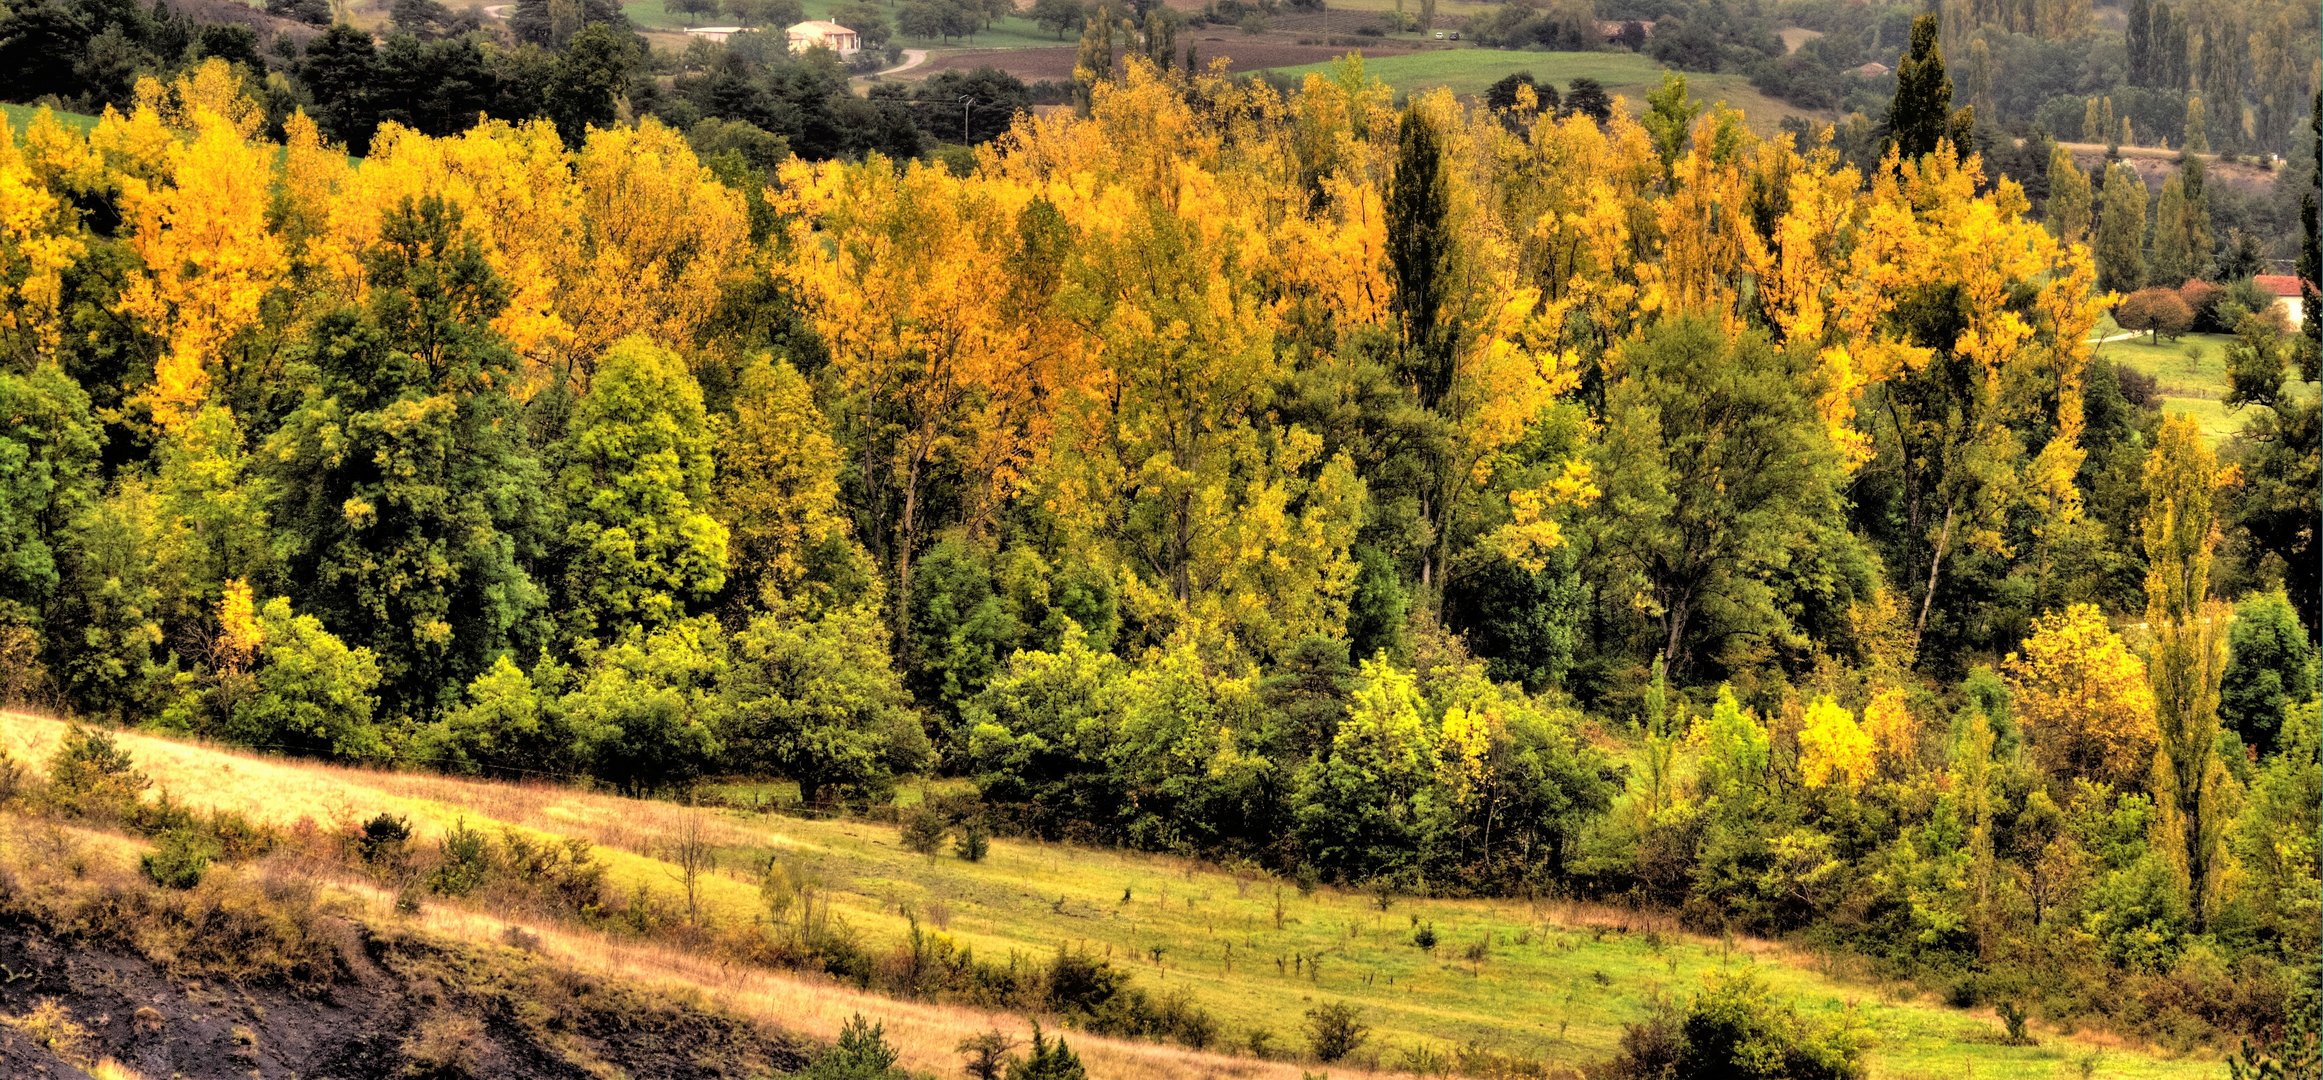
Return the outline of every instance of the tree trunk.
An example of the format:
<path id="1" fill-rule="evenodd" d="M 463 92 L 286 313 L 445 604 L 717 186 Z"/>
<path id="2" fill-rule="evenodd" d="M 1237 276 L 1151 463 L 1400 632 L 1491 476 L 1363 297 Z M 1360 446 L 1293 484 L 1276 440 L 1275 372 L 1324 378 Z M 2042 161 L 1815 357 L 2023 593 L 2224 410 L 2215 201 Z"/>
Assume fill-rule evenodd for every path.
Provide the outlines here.
<path id="1" fill-rule="evenodd" d="M 1933 598 L 1938 584 L 1941 566 L 1947 552 L 1955 521 L 1957 509 L 1956 505 L 1948 507 L 1943 527 L 1940 532 L 1936 548 L 1931 559 L 1931 567 L 1923 602 L 1915 627 L 1915 647 L 1919 637 L 1924 636 L 1925 626 L 1931 614 Z"/>

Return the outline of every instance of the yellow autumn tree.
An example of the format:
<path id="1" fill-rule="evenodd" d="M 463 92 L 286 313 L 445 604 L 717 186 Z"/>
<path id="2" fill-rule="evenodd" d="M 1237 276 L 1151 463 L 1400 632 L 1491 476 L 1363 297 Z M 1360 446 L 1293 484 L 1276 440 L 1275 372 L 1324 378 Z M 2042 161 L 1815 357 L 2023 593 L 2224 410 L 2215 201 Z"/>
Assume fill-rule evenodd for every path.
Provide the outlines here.
<path id="1" fill-rule="evenodd" d="M 2004 661 L 2003 672 L 2039 763 L 2054 775 L 2089 777 L 2127 787 L 2143 787 L 2159 743 L 2154 697 L 2143 664 L 2109 626 L 2095 605 L 2078 604 L 2035 620 L 2032 634 Z"/>
<path id="2" fill-rule="evenodd" d="M 230 119 L 197 104 L 190 118 L 196 129 L 191 140 L 168 144 L 168 182 L 159 185 L 132 174 L 121 179 L 125 229 L 144 269 L 123 288 L 119 304 L 123 313 L 143 320 L 167 341 L 146 400 L 157 427 L 177 431 L 209 397 L 214 376 L 238 366 L 229 348 L 238 335 L 258 324 L 261 302 L 282 280 L 289 266 L 281 241 L 266 221 L 274 175 L 275 150 L 245 138 Z M 140 106 L 135 115 L 137 125 L 158 121 L 153 109 Z"/>
<path id="3" fill-rule="evenodd" d="M 1876 750 L 1872 736 L 1858 723 L 1853 713 L 1828 696 L 1822 696 L 1808 706 L 1799 735 L 1799 759 L 1802 778 L 1809 788 L 1819 788 L 1836 784 L 1850 791 L 1856 790 L 1873 775 L 1876 765 Z"/>
<path id="4" fill-rule="evenodd" d="M 44 187 L 14 136 L 14 124 L 0 125 L 0 356 L 19 369 L 29 369 L 41 357 L 52 356 L 60 341 L 59 311 L 63 272 L 85 248 L 63 201 Z"/>
<path id="5" fill-rule="evenodd" d="M 958 468 L 972 479 L 971 501 L 983 506 L 1015 493 L 1019 472 L 1036 445 L 1027 426 L 1040 418 L 1031 406 L 1048 382 L 1058 343 L 1043 324 L 1043 302 L 1026 302 L 1023 275 L 1010 273 L 1022 241 L 1045 211 L 1019 183 L 956 177 L 943 167 L 872 159 L 860 163 L 788 164 L 783 171 L 783 209 L 795 215 L 790 241 L 801 256 L 786 268 L 832 356 L 837 393 L 834 418 L 862 450 L 861 475 L 875 528 L 865 538 L 893 569 L 899 604 L 909 601 L 913 561 L 927 539 L 927 491 L 941 469 Z"/>
<path id="6" fill-rule="evenodd" d="M 1906 693 L 1900 688 L 1889 687 L 1876 692 L 1865 706 L 1862 719 L 1863 727 L 1870 736 L 1883 763 L 1907 764 L 1913 761 L 1917 752 L 1917 736 L 1916 723 L 1908 710 Z"/>

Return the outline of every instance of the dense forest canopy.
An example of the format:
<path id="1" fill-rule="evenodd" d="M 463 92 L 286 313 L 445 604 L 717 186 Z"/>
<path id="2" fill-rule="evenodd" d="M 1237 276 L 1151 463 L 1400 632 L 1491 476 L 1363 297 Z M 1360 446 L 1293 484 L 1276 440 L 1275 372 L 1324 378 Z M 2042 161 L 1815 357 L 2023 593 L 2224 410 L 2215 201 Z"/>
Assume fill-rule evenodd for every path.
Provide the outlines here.
<path id="1" fill-rule="evenodd" d="M 1526 83 L 1489 102 L 1394 94 L 1352 60 L 1291 90 L 1104 53 L 1075 110 L 1021 118 L 972 153 L 925 161 L 909 114 L 847 93 L 826 59 L 719 68 L 649 92 L 623 81 L 620 33 L 577 29 L 546 59 L 544 104 L 404 117 L 319 92 L 317 49 L 364 54 L 369 36 L 335 27 L 304 53 L 304 93 L 222 54 L 134 85 L 85 132 L 41 113 L 0 146 L 0 698 L 299 754 L 665 791 L 710 775 L 787 776 L 810 804 L 867 806 L 909 773 L 971 778 L 977 819 L 1020 832 L 1227 858 L 1389 892 L 1572 892 L 1672 907 L 1700 925 L 1810 934 L 1963 989 L 2184 1041 L 2276 1031 L 2312 998 L 2319 900 L 2313 133 L 2282 188 L 2303 203 L 2307 321 L 2292 328 L 2213 217 L 2202 156 L 2183 155 L 2156 199 L 2127 163 L 2092 176 L 2063 148 L 2043 154 L 2039 198 L 1985 165 L 1979 116 L 1946 58 L 1963 31 L 1949 8 L 1898 37 L 1878 155 L 1853 161 L 1837 129 L 1764 138 L 1671 75 L 1640 112 Z M 2220 444 L 2157 406 L 2151 381 L 2092 355 L 2107 317 L 2122 331 L 2228 333 L 2236 436 Z M 676 127 L 631 104 L 701 99 L 820 104 L 827 146 L 705 110 Z M 2064 18 L 2046 9 L 1969 18 L 1972 27 Z"/>

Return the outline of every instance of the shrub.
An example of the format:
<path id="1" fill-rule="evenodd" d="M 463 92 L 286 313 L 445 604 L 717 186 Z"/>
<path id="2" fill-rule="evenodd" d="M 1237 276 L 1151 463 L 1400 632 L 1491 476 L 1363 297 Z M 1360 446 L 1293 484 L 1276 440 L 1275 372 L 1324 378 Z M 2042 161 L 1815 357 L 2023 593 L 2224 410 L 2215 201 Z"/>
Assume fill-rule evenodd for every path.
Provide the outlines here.
<path id="1" fill-rule="evenodd" d="M 276 836 L 271 830 L 253 823 L 239 812 L 223 809 L 212 811 L 206 827 L 218 846 L 220 859 L 235 861 L 263 856 L 274 847 Z"/>
<path id="2" fill-rule="evenodd" d="M 906 849 L 932 858 L 938 851 L 947 832 L 947 827 L 939 815 L 923 808 L 914 808 L 903 813 L 900 823 L 900 841 Z"/>
<path id="3" fill-rule="evenodd" d="M 361 825 L 352 840 L 355 852 L 360 860 L 367 865 L 377 867 L 393 867 L 401 863 L 411 832 L 408 819 L 382 811 Z"/>
<path id="4" fill-rule="evenodd" d="M 144 875 L 156 885 L 169 889 L 188 890 L 200 884 L 212 860 L 213 850 L 207 838 L 189 829 L 172 829 L 160 835 L 154 848 L 140 858 L 140 868 Z"/>
<path id="5" fill-rule="evenodd" d="M 1000 1080 L 1010 1061 L 1009 1051 L 1014 1045 L 1014 1040 L 1001 1031 L 993 1030 L 966 1039 L 957 1044 L 956 1050 L 967 1058 L 962 1070 L 977 1080 Z"/>
<path id="6" fill-rule="evenodd" d="M 457 821 L 439 842 L 440 863 L 428 877 L 428 888 L 439 895 L 464 896 L 485 884 L 491 872 L 491 853 L 488 843 L 481 833 L 465 826 L 464 818 Z"/>
<path id="7" fill-rule="evenodd" d="M 131 756 L 119 747 L 111 733 L 72 725 L 50 763 L 50 798 L 60 811 L 75 816 L 120 819 L 129 818 L 150 781 L 135 769 Z"/>
<path id="8" fill-rule="evenodd" d="M 2014 1001 L 2002 1001 L 1996 1007 L 1996 1013 L 2005 1024 L 2007 1041 L 2011 1045 L 2030 1045 L 2032 1041 L 2027 1034 L 2026 1028 L 2029 1015 L 2023 1007 Z"/>
<path id="9" fill-rule="evenodd" d="M 157 836 L 174 830 L 193 830 L 198 826 L 197 818 L 191 810 L 175 800 L 165 789 L 153 801 L 135 804 L 129 817 L 129 823 L 136 831 L 148 836 Z"/>
<path id="10" fill-rule="evenodd" d="M 891 1077 L 901 1078 L 907 1075 L 894 1067 L 898 1052 L 884 1039 L 884 1025 L 869 1022 L 858 1012 L 846 1022 L 836 1045 L 816 1058 L 798 1075 L 805 1080 L 887 1080 Z"/>
<path id="11" fill-rule="evenodd" d="M 990 840 L 988 831 L 980 819 L 970 818 L 962 827 L 955 843 L 956 854 L 963 860 L 971 862 L 981 862 L 989 853 Z"/>
<path id="12" fill-rule="evenodd" d="M 1345 1002 L 1331 1002 L 1305 1012 L 1305 1023 L 1310 1051 L 1315 1058 L 1325 1063 L 1337 1062 L 1355 1051 L 1368 1036 L 1368 1027 L 1360 1022 L 1358 1010 Z"/>
<path id="13" fill-rule="evenodd" d="M 1718 978 L 1694 1003 L 1683 1023 L 1677 1075 L 1731 1077 L 1741 1080 L 1855 1080 L 1863 1075 L 1861 1041 L 1855 1031 L 1822 1025 L 1801 1017 L 1792 1007 L 1771 1001 L 1765 986 L 1746 972 Z"/>
<path id="14" fill-rule="evenodd" d="M 1124 990 L 1128 979 L 1103 959 L 1082 950 L 1068 950 L 1060 947 L 1050 965 L 1045 982 L 1045 1005 L 1051 1011 L 1067 1017 L 1095 1015 Z"/>
<path id="15" fill-rule="evenodd" d="M 1413 942 L 1416 946 L 1424 951 L 1432 951 L 1440 942 L 1431 922 L 1422 925 L 1415 932 L 1413 936 Z"/>
<path id="16" fill-rule="evenodd" d="M 1684 1046 L 1683 1016 L 1666 1001 L 1660 1001 L 1645 1020 L 1625 1026 L 1619 1040 L 1619 1050 L 1614 1058 L 1594 1074 L 1602 1080 L 1660 1080 L 1681 1075 L 1677 1070 Z"/>
<path id="17" fill-rule="evenodd" d="M 590 915 L 602 908 L 605 868 L 594 859 L 591 843 L 581 838 L 567 838 L 561 842 L 533 841 L 514 829 L 503 829 L 501 863 L 515 880 L 554 902 L 561 909 Z"/>
<path id="18" fill-rule="evenodd" d="M 1007 1073 L 1008 1080 L 1087 1080 L 1087 1073 L 1078 1058 L 1067 1046 L 1061 1037 L 1052 1041 L 1045 1039 L 1036 1022 L 1030 1055 L 1013 1063 Z"/>
<path id="19" fill-rule="evenodd" d="M 2156 287 L 2138 290 L 2121 301 L 2114 313 L 2115 320 L 2123 329 L 2149 331 L 2149 343 L 2157 343 L 2160 336 L 2167 335 L 2175 339 L 2194 323 L 2194 311 L 2175 290 Z"/>
<path id="20" fill-rule="evenodd" d="M 4 806 L 14 801 L 23 791 L 25 783 L 25 771 L 4 750 L 0 750 L 0 806 Z"/>

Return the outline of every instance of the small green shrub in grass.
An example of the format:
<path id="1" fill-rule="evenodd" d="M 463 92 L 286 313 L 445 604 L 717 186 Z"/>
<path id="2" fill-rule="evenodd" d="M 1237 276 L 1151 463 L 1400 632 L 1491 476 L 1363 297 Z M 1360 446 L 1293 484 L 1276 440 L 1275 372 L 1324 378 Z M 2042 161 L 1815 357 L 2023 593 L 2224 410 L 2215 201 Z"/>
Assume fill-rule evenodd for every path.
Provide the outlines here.
<path id="1" fill-rule="evenodd" d="M 159 887 L 181 890 L 192 889 L 200 884 L 212 861 L 213 851 L 209 839 L 190 829 L 171 829 L 158 837 L 154 848 L 141 856 L 140 867 L 145 876 Z"/>

